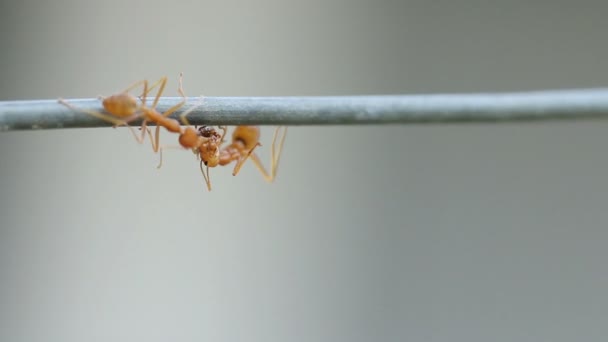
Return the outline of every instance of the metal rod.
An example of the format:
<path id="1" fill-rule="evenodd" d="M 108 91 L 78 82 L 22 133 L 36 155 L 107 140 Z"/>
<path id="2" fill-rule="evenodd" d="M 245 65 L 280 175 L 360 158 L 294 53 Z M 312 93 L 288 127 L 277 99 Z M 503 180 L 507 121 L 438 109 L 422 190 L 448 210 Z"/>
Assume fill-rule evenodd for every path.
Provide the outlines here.
<path id="1" fill-rule="evenodd" d="M 184 107 L 172 116 L 176 117 L 192 105 L 201 104 L 187 117 L 191 124 L 202 125 L 328 125 L 418 123 L 494 122 L 553 120 L 573 120 L 597 118 L 608 118 L 608 88 L 511 93 L 407 95 L 383 96 L 290 97 L 206 97 L 202 103 L 200 97 L 190 97 Z M 34 100 L 30 101 L 0 101 L 0 131 L 62 128 L 105 127 L 111 124 L 79 111 L 72 110 L 60 104 L 55 100 Z M 98 99 L 67 100 L 78 108 L 102 111 L 102 106 Z M 156 108 L 161 112 L 180 101 L 178 97 L 163 97 Z"/>

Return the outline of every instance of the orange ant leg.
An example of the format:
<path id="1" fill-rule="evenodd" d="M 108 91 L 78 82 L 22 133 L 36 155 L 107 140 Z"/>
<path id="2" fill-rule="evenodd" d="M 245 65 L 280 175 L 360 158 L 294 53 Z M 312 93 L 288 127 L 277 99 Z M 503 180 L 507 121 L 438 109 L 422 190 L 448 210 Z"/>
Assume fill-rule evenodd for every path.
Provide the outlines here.
<path id="1" fill-rule="evenodd" d="M 161 116 L 167 117 L 176 111 L 180 108 L 185 105 L 187 98 L 183 90 L 183 75 L 184 74 L 180 73 L 179 84 L 178 91 L 182 98 L 182 101 L 181 101 L 177 104 L 171 107 L 165 112 Z M 165 82 L 161 85 L 161 89 L 159 89 L 159 93 L 158 93 L 154 103 L 154 106 L 151 108 L 156 108 L 155 107 L 158 102 L 160 95 L 161 90 L 163 90 L 166 82 L 166 79 Z"/>
<path id="2" fill-rule="evenodd" d="M 155 137 L 153 137 L 151 132 L 149 128 L 146 127 L 152 146 L 154 153 L 158 152 L 159 154 L 159 164 L 157 165 L 157 169 L 160 169 L 162 167 L 163 159 L 163 149 L 166 148 L 179 148 L 183 149 L 183 147 L 179 146 L 172 145 L 160 146 L 159 143 L 160 126 L 157 126 L 155 132 Z"/>
<path id="3" fill-rule="evenodd" d="M 158 86 L 159 86 L 159 89 L 156 94 L 155 99 L 151 108 L 155 109 L 162 94 L 166 85 L 167 81 L 167 77 L 163 76 L 156 82 L 146 91 L 143 94 L 143 100 L 144 104 L 146 101 L 146 97 L 149 92 Z"/>
<path id="4" fill-rule="evenodd" d="M 162 167 L 163 159 L 163 149 L 176 149 L 185 150 L 183 149 L 185 148 L 180 145 L 164 145 L 159 147 L 159 163 L 157 167 L 157 169 L 160 169 Z"/>
<path id="5" fill-rule="evenodd" d="M 273 179 L 272 175 L 269 175 L 260 160 L 258 156 L 254 153 L 252 153 L 250 157 L 255 166 L 262 175 L 264 179 L 268 182 L 272 182 L 274 180 Z"/>
<path id="6" fill-rule="evenodd" d="M 159 163 L 157 167 L 159 170 L 162 166 L 163 156 L 163 149 L 165 148 L 184 149 L 184 147 L 180 145 L 160 145 L 159 141 L 160 137 L 160 127 L 158 124 L 155 131 L 155 135 L 153 138 L 151 131 L 146 127 L 149 137 L 151 141 L 154 152 L 159 152 L 160 156 Z M 179 116 L 181 120 L 184 125 L 190 126 L 186 118 L 192 111 L 200 105 L 200 104 L 193 106 Z M 183 93 L 183 88 L 180 92 L 183 95 L 185 103 L 185 96 Z M 177 108 L 173 109 L 173 106 L 170 110 L 176 111 Z M 180 103 L 180 107 L 184 105 L 184 103 Z M 204 139 L 203 142 L 207 141 L 207 139 Z"/>
<path id="7" fill-rule="evenodd" d="M 143 108 L 146 108 L 147 96 L 151 90 L 159 86 L 159 90 L 157 91 L 153 105 L 151 108 L 155 109 L 158 102 L 163 92 L 167 82 L 167 76 L 162 77 L 151 86 L 149 87 L 147 82 L 144 83 L 144 90 L 141 97 L 142 105 Z M 151 141 L 152 148 L 155 153 L 159 151 L 159 144 L 160 126 L 157 122 L 155 133 L 155 138 L 153 138 L 151 133 L 147 126 L 147 121 L 145 118 L 142 122 L 140 129 L 141 129 L 141 136 L 138 138 L 136 138 L 138 142 L 143 143 L 147 131 Z M 124 121 L 128 123 L 141 117 L 141 114 L 138 114 Z M 173 109 L 174 112 L 178 107 L 175 110 L 173 106 L 170 110 Z M 161 159 L 161 163 L 158 165 L 162 165 L 162 156 Z"/>
<path id="8" fill-rule="evenodd" d="M 223 130 L 223 131 L 220 141 L 219 145 L 221 146 L 224 143 L 226 134 L 227 132 L 227 126 L 219 126 L 219 128 Z"/>
<path id="9" fill-rule="evenodd" d="M 184 74 L 180 73 L 180 77 L 178 91 L 182 97 L 182 101 L 175 105 L 169 108 L 166 112 L 162 114 L 163 117 L 167 117 L 180 108 L 185 105 L 186 101 L 186 96 L 184 93 L 182 83 L 183 75 Z M 161 126 L 157 123 L 155 131 L 155 140 L 152 144 L 154 153 L 159 152 L 160 146 L 160 128 Z M 152 108 L 155 108 L 159 100 L 161 94 L 164 89 L 166 82 L 166 76 L 160 80 L 160 87 L 158 91 Z M 162 151 L 161 153 L 161 159 L 159 164 L 157 168 L 162 168 Z M 150 140 L 152 137 L 150 134 Z M 145 100 L 145 94 L 144 97 Z"/>
<path id="10" fill-rule="evenodd" d="M 141 80 L 134 83 L 125 89 L 122 93 L 127 93 L 136 88 L 142 85 L 142 84 L 144 85 L 149 81 L 145 80 Z"/>
<path id="11" fill-rule="evenodd" d="M 150 134 L 150 130 L 147 127 L 147 121 L 148 120 L 144 119 L 141 124 L 140 128 L 141 132 L 141 135 L 139 139 L 135 138 L 141 145 L 144 141 L 145 137 L 146 130 L 147 131 L 150 137 L 151 144 L 153 149 L 155 149 L 154 144 L 154 142 Z M 149 91 L 147 79 L 144 83 L 144 90 L 140 99 L 142 102 L 142 108 L 146 108 L 146 96 Z M 152 87 L 156 87 L 156 85 L 161 81 L 157 81 Z M 139 117 L 140 116 L 135 116 L 135 118 Z"/>
<path id="12" fill-rule="evenodd" d="M 158 102 L 161 96 L 164 91 L 165 86 L 167 82 L 167 78 L 168 77 L 164 76 L 153 84 L 154 85 L 148 86 L 147 80 L 144 80 L 144 90 L 140 98 L 142 104 L 142 108 L 145 108 L 147 104 L 147 95 L 155 88 L 160 85 L 160 87 L 156 94 L 154 102 L 152 107 L 149 108 L 155 109 Z M 125 119 L 125 123 L 129 123 L 140 118 L 143 114 L 137 114 Z M 142 131 L 145 126 L 146 120 L 142 124 Z M 143 137 L 146 134 L 142 134 Z"/>
<path id="13" fill-rule="evenodd" d="M 121 92 L 119 93 L 121 94 L 128 93 L 135 88 L 136 88 L 147 83 L 147 80 L 141 80 L 134 83 Z M 105 99 L 105 97 L 101 95 L 97 97 L 97 98 L 101 100 Z"/>
<path id="14" fill-rule="evenodd" d="M 193 111 L 202 105 L 204 101 L 204 97 L 202 96 L 201 96 L 198 102 L 180 115 L 180 120 L 184 126 L 192 126 L 189 122 L 186 117 Z M 184 104 L 181 105 L 185 105 L 185 98 L 186 98 L 182 91 L 181 95 L 182 94 L 184 98 Z"/>
<path id="15" fill-rule="evenodd" d="M 273 142 L 271 148 L 271 160 L 272 158 L 271 167 L 271 178 L 272 176 L 271 182 L 276 176 L 276 175 L 285 140 L 287 132 L 287 126 L 278 126 L 275 130 L 273 137 Z M 275 144 L 278 133 L 281 128 L 283 128 L 283 133 L 279 142 L 278 150 L 275 154 Z"/>
<path id="16" fill-rule="evenodd" d="M 255 153 L 251 153 L 251 157 L 252 161 L 267 182 L 273 182 L 276 177 L 277 170 L 287 131 L 287 127 L 285 127 L 279 143 L 278 149 L 275 149 L 276 142 L 278 135 L 279 130 L 283 127 L 279 126 L 275 130 L 273 137 L 273 142 L 271 148 L 271 158 L 270 173 L 269 175 L 261 162 L 259 158 Z"/>
<path id="17" fill-rule="evenodd" d="M 168 77 L 164 76 L 154 83 L 143 92 L 142 95 L 139 96 L 140 100 L 145 100 L 146 97 L 151 91 L 162 83 L 166 84 L 167 80 L 167 78 Z"/>
<path id="18" fill-rule="evenodd" d="M 254 151 L 256 147 L 260 146 L 262 145 L 258 142 L 247 154 L 243 159 L 242 155 L 241 158 L 240 156 L 235 167 L 233 170 L 233 176 L 236 176 L 245 162 L 250 156 L 254 156 L 253 151 Z"/>

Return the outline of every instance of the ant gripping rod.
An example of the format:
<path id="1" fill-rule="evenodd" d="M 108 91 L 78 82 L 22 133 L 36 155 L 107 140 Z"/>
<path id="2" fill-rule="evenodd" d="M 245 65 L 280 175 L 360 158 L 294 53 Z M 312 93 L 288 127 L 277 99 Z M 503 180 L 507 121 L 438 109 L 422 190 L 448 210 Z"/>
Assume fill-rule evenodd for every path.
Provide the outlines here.
<path id="1" fill-rule="evenodd" d="M 200 105 L 188 115 L 188 122 L 197 125 L 330 125 L 377 124 L 502 122 L 552 120 L 572 120 L 598 118 L 608 118 L 608 89 L 590 89 L 546 91 L 511 93 L 404 95 L 307 97 L 205 97 L 203 102 L 200 97 L 190 97 L 181 109 L 172 115 L 175 119 L 192 105 Z M 61 128 L 106 127 L 112 124 L 82 112 L 70 109 L 54 100 L 32 100 L 28 101 L 0 101 L 0 131 Z M 69 100 L 74 107 L 87 110 L 102 111 L 102 106 L 98 99 Z M 182 99 L 177 97 L 162 97 L 157 107 L 161 113 Z M 135 120 L 132 125 L 139 124 Z"/>

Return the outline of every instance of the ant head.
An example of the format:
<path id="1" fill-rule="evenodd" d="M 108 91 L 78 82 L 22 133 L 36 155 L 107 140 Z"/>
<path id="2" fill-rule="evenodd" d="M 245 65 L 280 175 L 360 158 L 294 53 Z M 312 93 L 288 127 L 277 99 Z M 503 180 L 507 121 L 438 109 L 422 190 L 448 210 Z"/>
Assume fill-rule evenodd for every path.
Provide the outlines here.
<path id="1" fill-rule="evenodd" d="M 216 145 L 205 144 L 199 148 L 199 156 L 205 165 L 209 167 L 215 167 L 219 164 L 220 156 L 219 150 Z"/>
<path id="2" fill-rule="evenodd" d="M 210 126 L 202 126 L 198 128 L 198 134 L 203 137 L 208 138 L 214 137 L 215 138 L 220 138 L 221 136 L 216 130 L 216 129 Z"/>
<path id="3" fill-rule="evenodd" d="M 209 137 L 212 135 L 213 129 L 209 126 L 201 126 L 199 127 L 198 128 L 198 133 L 200 136 L 208 138 Z"/>

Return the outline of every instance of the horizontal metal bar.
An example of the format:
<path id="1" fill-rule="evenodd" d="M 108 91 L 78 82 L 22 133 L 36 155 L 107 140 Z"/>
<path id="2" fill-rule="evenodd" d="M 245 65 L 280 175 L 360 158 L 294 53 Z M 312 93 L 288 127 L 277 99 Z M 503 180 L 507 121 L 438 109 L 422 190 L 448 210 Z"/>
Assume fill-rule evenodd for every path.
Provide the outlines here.
<path id="1" fill-rule="evenodd" d="M 520 93 L 451 94 L 381 96 L 292 97 L 206 97 L 202 103 L 199 97 L 189 97 L 186 105 L 172 116 L 176 117 L 192 105 L 200 104 L 188 117 L 191 124 L 202 125 L 321 125 L 425 123 L 484 122 L 532 121 L 543 120 L 574 120 L 596 118 L 608 118 L 608 89 L 592 89 L 526 92 Z M 55 100 L 34 100 L 30 101 L 0 101 L 0 131 L 17 130 L 92 127 L 102 127 L 112 125 L 83 112 L 72 110 L 60 104 Z M 99 99 L 76 99 L 68 101 L 78 108 L 103 111 Z M 157 108 L 161 113 L 181 100 L 176 97 L 163 97 Z"/>

